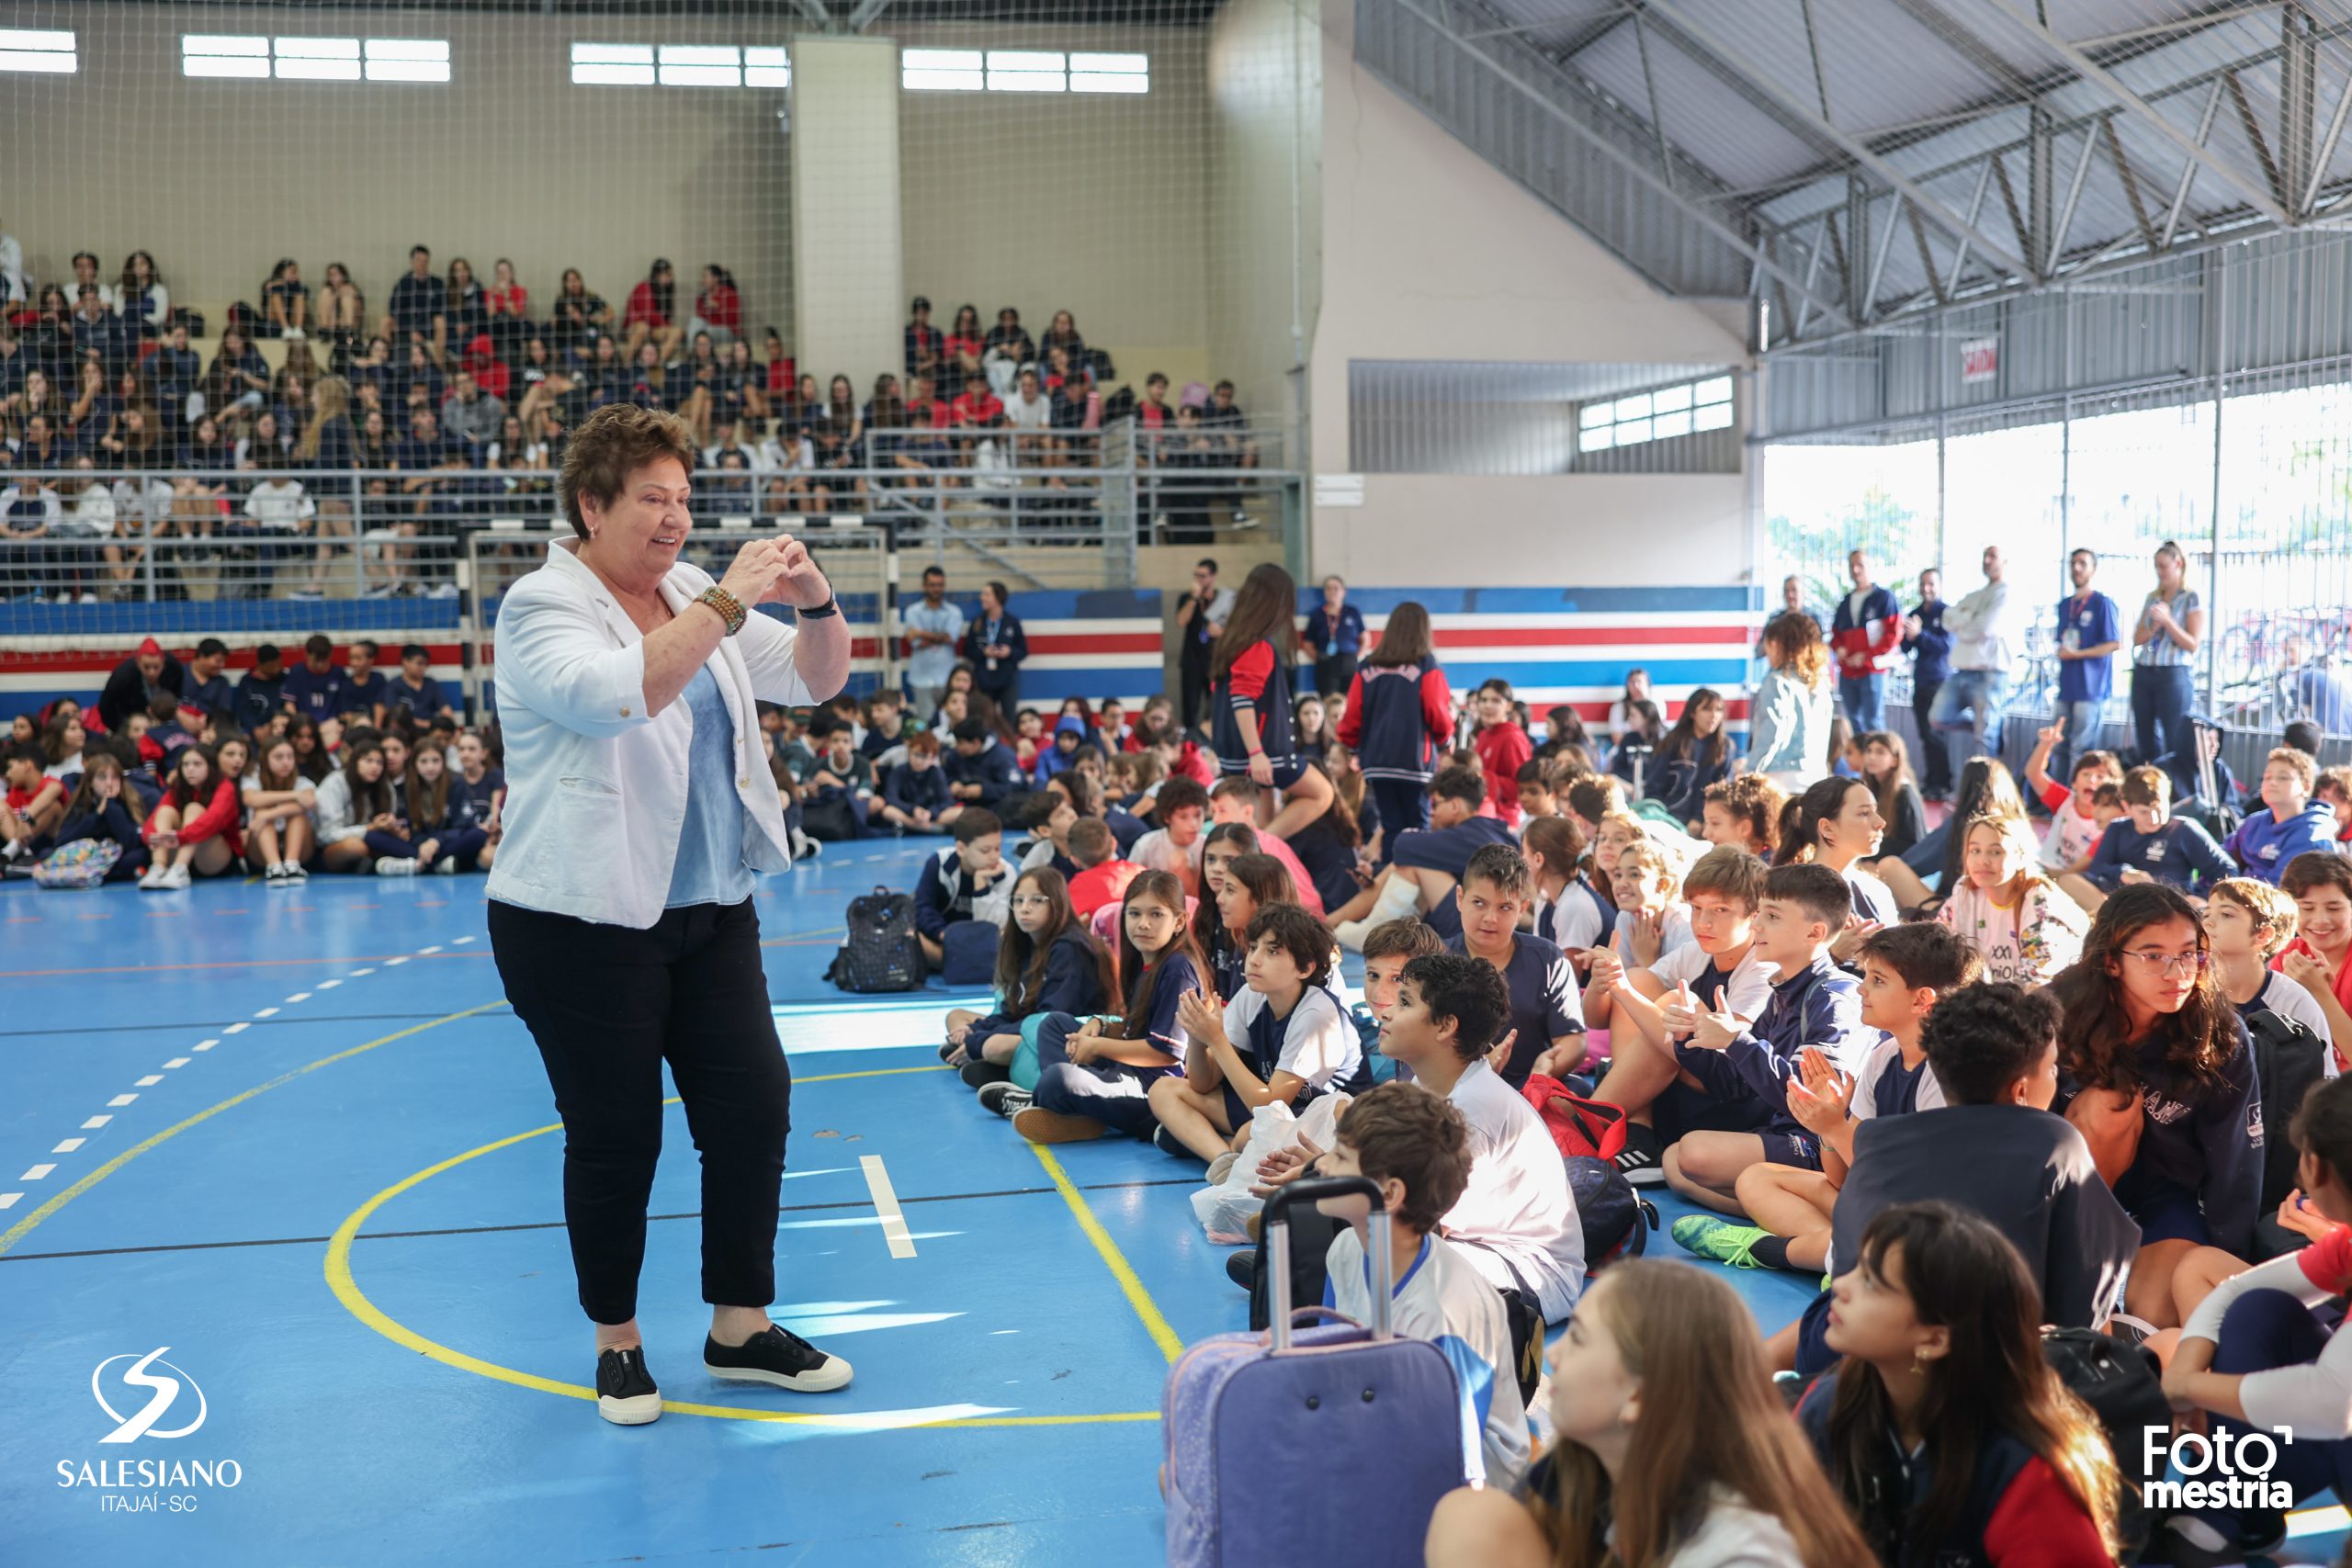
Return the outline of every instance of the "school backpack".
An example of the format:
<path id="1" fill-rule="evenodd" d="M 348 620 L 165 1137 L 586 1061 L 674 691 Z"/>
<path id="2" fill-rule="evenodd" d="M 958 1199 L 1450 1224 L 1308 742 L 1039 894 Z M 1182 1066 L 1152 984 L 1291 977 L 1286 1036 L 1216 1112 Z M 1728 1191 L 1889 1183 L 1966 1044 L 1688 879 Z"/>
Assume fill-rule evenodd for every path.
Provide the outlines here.
<path id="1" fill-rule="evenodd" d="M 1623 1150 L 1626 1140 L 1626 1112 L 1619 1107 L 1577 1096 L 1570 1087 L 1549 1076 L 1532 1073 L 1521 1089 L 1522 1095 L 1542 1119 L 1563 1156 L 1591 1157 L 1612 1162 Z"/>
<path id="2" fill-rule="evenodd" d="M 845 915 L 847 936 L 824 977 L 843 990 L 857 993 L 892 992 L 922 989 L 925 977 L 924 957 L 914 922 L 914 906 L 911 895 L 879 886 L 851 900 Z"/>
<path id="3" fill-rule="evenodd" d="M 66 843 L 35 864 L 31 875 L 37 886 L 49 889 L 89 889 L 100 886 L 121 856 L 121 845 L 111 839 L 84 839 Z"/>
<path id="4" fill-rule="evenodd" d="M 941 978 L 950 986 L 986 986 L 993 982 L 997 954 L 1001 934 L 998 927 L 987 920 L 968 919 L 949 923 L 942 933 Z"/>
<path id="5" fill-rule="evenodd" d="M 801 829 L 810 839 L 820 842 L 854 841 L 859 835 L 854 807 L 846 794 L 835 789 L 818 793 L 801 806 Z"/>
<path id="6" fill-rule="evenodd" d="M 1648 1232 L 1657 1230 L 1660 1221 L 1657 1208 L 1640 1197 L 1611 1158 L 1569 1155 L 1564 1158 L 1583 1235 L 1588 1274 L 1596 1273 L 1606 1264 L 1622 1257 L 1638 1257 L 1645 1251 Z"/>
<path id="7" fill-rule="evenodd" d="M 2144 1437 L 2151 1428 L 2169 1428 L 2174 1416 L 2161 1383 L 2161 1367 L 2154 1351 L 2095 1329 L 2043 1327 L 2043 1355 L 2067 1390 L 2091 1410 L 2106 1432 L 2123 1482 L 2117 1521 L 2124 1562 L 2134 1562 L 2151 1534 L 2151 1521 L 2143 1500 L 2147 1483 L 2163 1479 L 2165 1461 L 2160 1452 L 2151 1471 Z"/>
<path id="8" fill-rule="evenodd" d="M 2264 1140 L 2263 1176 L 2254 1261 L 2259 1262 L 2303 1248 L 2309 1240 L 2280 1224 L 2275 1217 L 2279 1205 L 2299 1184 L 2297 1150 L 2288 1131 L 2307 1093 L 2324 1080 L 2329 1046 L 2304 1023 L 2263 1007 L 2245 1018 L 2253 1050 Z"/>

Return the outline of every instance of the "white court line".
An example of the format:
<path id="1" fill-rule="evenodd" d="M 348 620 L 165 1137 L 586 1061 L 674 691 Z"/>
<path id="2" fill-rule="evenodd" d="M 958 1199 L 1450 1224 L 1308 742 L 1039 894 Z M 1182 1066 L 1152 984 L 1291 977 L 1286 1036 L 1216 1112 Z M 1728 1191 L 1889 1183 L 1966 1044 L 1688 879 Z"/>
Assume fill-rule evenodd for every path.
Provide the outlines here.
<path id="1" fill-rule="evenodd" d="M 890 1254 L 895 1258 L 912 1258 L 917 1255 L 914 1244 L 881 1157 L 874 1155 L 865 1155 L 860 1161 L 874 1205 L 879 1215 Z"/>
<path id="2" fill-rule="evenodd" d="M 269 1007 L 258 1010 L 254 1016 L 257 1020 L 265 1020 L 276 1016 L 280 1010 L 276 1007 Z"/>
<path id="3" fill-rule="evenodd" d="M 85 1139 L 76 1137 L 63 1140 L 50 1152 L 53 1154 L 69 1154 L 76 1151 L 85 1143 Z"/>
<path id="4" fill-rule="evenodd" d="M 249 1023 L 243 1020 L 224 1027 L 223 1035 L 233 1035 L 243 1032 L 249 1028 Z"/>
<path id="5" fill-rule="evenodd" d="M 198 1043 L 193 1049 L 198 1052 L 208 1052 L 220 1043 L 217 1040 L 207 1040 Z"/>
<path id="6" fill-rule="evenodd" d="M 19 1179 L 29 1181 L 43 1179 L 56 1168 L 54 1163 L 35 1165 L 23 1173 Z"/>
<path id="7" fill-rule="evenodd" d="M 136 1087 L 143 1088 L 152 1087 L 164 1081 L 160 1075 L 147 1075 L 136 1080 Z"/>
<path id="8" fill-rule="evenodd" d="M 4 1211 L 12 1207 L 22 1199 L 23 1194 L 17 1192 L 0 1193 L 0 1211 Z"/>
<path id="9" fill-rule="evenodd" d="M 471 943 L 476 940 L 473 936 L 469 935 L 453 939 L 453 945 L 462 945 Z"/>
<path id="10" fill-rule="evenodd" d="M 442 945 L 433 945 L 419 950 L 418 955 L 422 956 L 437 954 L 443 951 Z"/>
<path id="11" fill-rule="evenodd" d="M 141 1097 L 134 1093 L 125 1093 L 112 1098 L 107 1103 L 111 1107 L 120 1107 L 129 1105 Z"/>
<path id="12" fill-rule="evenodd" d="M 300 991 L 293 994 L 285 998 L 286 1005 L 298 1004 L 310 999 L 311 993 L 308 991 Z"/>
<path id="13" fill-rule="evenodd" d="M 111 1116 L 101 1114 L 93 1116 L 81 1124 L 84 1130 L 91 1130 L 102 1127 L 112 1120 Z"/>
<path id="14" fill-rule="evenodd" d="M 187 1065 L 193 1059 L 188 1057 L 175 1057 L 164 1064 L 166 1070 L 175 1069 Z"/>
<path id="15" fill-rule="evenodd" d="M 331 979 L 318 983 L 317 988 L 322 991 L 335 988 L 343 983 L 340 979 Z"/>
<path id="16" fill-rule="evenodd" d="M 353 978 L 363 977 L 372 975 L 376 971 L 371 967 L 365 967 L 352 972 L 349 977 Z"/>
<path id="17" fill-rule="evenodd" d="M 390 957 L 383 962 L 386 967 L 397 966 L 408 961 L 405 955 Z"/>

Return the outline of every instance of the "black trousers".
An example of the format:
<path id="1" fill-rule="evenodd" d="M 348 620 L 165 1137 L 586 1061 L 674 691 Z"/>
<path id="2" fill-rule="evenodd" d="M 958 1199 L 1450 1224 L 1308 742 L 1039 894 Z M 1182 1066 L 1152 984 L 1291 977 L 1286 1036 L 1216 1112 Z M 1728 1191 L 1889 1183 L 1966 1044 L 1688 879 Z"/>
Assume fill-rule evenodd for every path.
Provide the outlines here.
<path id="1" fill-rule="evenodd" d="M 1930 712 L 1943 682 L 1915 682 L 1913 707 L 1916 728 L 1920 739 L 1918 761 L 1921 765 L 1920 783 L 1923 791 L 1931 795 L 1949 795 L 1954 784 L 1948 748 L 1930 722 Z"/>
<path id="2" fill-rule="evenodd" d="M 1178 716 L 1180 725 L 1187 728 L 1204 725 L 1212 685 L 1210 655 L 1204 649 L 1196 659 L 1189 656 L 1189 642 L 1188 654 L 1180 658 L 1180 679 L 1181 705 Z M 1179 627 L 1179 634 L 1189 637 L 1190 628 Z"/>
<path id="3" fill-rule="evenodd" d="M 650 1195 L 662 1138 L 662 1063 L 668 1061 L 702 1165 L 702 1299 L 717 1305 L 763 1306 L 775 1302 L 774 1255 L 789 1115 L 790 1071 L 774 1027 L 761 959 L 757 914 L 749 899 L 737 905 L 695 905 L 666 910 L 650 931 L 606 925 L 491 901 L 487 908 L 493 954 L 507 995 L 538 1046 L 565 1129 L 564 1205 L 582 1306 L 596 1324 L 620 1325 L 635 1317 Z"/>

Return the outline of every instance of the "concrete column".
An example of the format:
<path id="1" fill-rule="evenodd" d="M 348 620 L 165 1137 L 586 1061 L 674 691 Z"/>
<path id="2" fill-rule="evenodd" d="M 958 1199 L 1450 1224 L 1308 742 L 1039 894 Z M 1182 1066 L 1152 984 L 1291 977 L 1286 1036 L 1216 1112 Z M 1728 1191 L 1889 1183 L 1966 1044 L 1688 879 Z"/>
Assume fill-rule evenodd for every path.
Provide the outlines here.
<path id="1" fill-rule="evenodd" d="M 837 373 L 849 375 L 862 404 L 877 373 L 901 373 L 903 317 L 899 115 L 899 67 L 897 42 L 887 37 L 799 35 L 791 39 L 792 230 L 795 273 L 795 355 L 800 369 L 826 380 Z"/>

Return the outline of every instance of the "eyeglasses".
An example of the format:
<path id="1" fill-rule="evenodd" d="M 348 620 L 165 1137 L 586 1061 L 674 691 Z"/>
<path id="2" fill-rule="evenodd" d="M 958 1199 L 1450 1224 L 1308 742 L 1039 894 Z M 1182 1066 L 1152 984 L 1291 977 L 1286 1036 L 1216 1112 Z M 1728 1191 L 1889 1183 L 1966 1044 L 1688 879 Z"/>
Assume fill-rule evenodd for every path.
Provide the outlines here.
<path id="1" fill-rule="evenodd" d="M 1040 895 L 1017 895 L 1011 899 L 1011 904 L 1017 907 L 1049 907 L 1051 901 L 1047 897 Z"/>
<path id="2" fill-rule="evenodd" d="M 2158 975 L 2168 976 L 2185 971 L 2191 974 L 2201 972 L 2209 964 L 2210 954 L 2202 951 L 2180 954 L 2172 954 L 2143 951 L 2126 951 L 2122 955 L 2137 961 Z"/>

